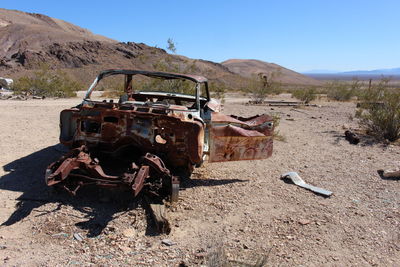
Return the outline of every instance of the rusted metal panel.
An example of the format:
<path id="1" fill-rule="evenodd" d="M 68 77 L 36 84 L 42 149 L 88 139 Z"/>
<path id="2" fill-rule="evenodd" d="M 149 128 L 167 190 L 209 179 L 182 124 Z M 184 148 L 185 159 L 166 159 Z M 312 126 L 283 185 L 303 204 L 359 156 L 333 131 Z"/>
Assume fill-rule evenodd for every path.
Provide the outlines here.
<path id="1" fill-rule="evenodd" d="M 249 118 L 245 118 L 230 116 L 212 112 L 210 136 L 210 147 L 209 162 L 235 161 L 242 160 L 264 159 L 269 157 L 272 155 L 273 145 L 273 119 L 267 115 L 256 116 Z"/>
<path id="2" fill-rule="evenodd" d="M 271 156 L 273 145 L 273 119 L 267 115 L 259 115 L 248 118 L 220 114 L 221 104 L 209 98 L 207 79 L 201 76 L 171 73 L 154 72 L 134 70 L 108 70 L 101 72 L 89 88 L 82 103 L 74 108 L 63 110 L 60 115 L 60 142 L 72 149 L 63 157 L 49 166 L 46 172 L 46 181 L 48 185 L 62 185 L 70 194 L 75 194 L 81 186 L 92 185 L 112 187 L 119 186 L 130 187 L 135 197 L 145 189 L 155 195 L 168 195 L 172 201 L 178 201 L 179 177 L 190 176 L 194 166 L 200 166 L 206 154 L 211 162 L 240 160 L 263 159 Z M 161 92 L 155 91 L 135 92 L 132 83 L 133 75 L 143 75 L 151 78 L 166 79 L 182 79 L 194 82 L 193 94 L 183 94 L 178 90 L 174 92 Z M 112 100 L 96 101 L 90 99 L 91 93 L 102 79 L 114 75 L 124 75 L 124 94 L 117 103 Z"/>
<path id="3" fill-rule="evenodd" d="M 177 180 L 173 177 L 160 158 L 152 154 L 148 153 L 139 160 L 140 167 L 134 163 L 122 170 L 120 175 L 107 175 L 104 171 L 99 160 L 90 156 L 87 147 L 83 146 L 72 150 L 59 160 L 51 164 L 47 169 L 45 179 L 48 186 L 52 186 L 63 183 L 68 177 L 69 181 L 68 186 L 64 185 L 65 189 L 72 194 L 75 195 L 78 189 L 85 186 L 94 184 L 105 187 L 126 186 L 131 187 L 134 196 L 138 195 L 146 184 L 146 179 L 151 178 L 153 182 L 151 189 L 153 194 L 160 194 L 164 193 L 171 194 L 171 192 L 164 192 L 172 190 L 172 186 Z"/>

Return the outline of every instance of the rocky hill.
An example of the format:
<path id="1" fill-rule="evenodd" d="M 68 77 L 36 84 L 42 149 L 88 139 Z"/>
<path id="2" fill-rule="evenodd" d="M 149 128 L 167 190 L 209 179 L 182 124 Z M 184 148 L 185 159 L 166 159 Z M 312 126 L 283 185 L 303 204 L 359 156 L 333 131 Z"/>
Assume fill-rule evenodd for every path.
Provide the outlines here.
<path id="1" fill-rule="evenodd" d="M 209 61 L 192 59 L 183 56 L 168 54 L 165 50 L 140 43 L 127 42 L 123 43 L 96 34 L 67 22 L 40 14 L 29 13 L 13 10 L 0 9 L 0 71 L 2 76 L 16 78 L 29 74 L 39 67 L 42 62 L 55 69 L 61 69 L 88 85 L 100 70 L 112 68 L 129 68 L 190 73 L 204 75 L 212 81 L 226 85 L 228 88 L 237 89 L 247 83 L 249 75 L 231 64 L 239 60 L 230 60 L 221 64 Z M 312 79 L 297 78 L 303 76 L 292 71 L 282 68 L 282 79 L 290 83 L 298 82 L 312 84 Z M 295 78 L 285 77 L 294 76 Z"/>
<path id="2" fill-rule="evenodd" d="M 245 77 L 251 77 L 260 73 L 271 75 L 273 73 L 277 80 L 284 84 L 309 85 L 321 85 L 321 82 L 309 77 L 293 71 L 276 64 L 252 59 L 231 59 L 220 63 L 231 71 Z"/>

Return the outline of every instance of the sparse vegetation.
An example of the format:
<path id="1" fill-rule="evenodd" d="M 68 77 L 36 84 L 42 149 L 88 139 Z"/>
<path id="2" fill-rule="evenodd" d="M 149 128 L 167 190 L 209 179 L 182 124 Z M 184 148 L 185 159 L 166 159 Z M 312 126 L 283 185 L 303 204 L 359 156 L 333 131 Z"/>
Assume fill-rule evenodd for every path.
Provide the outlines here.
<path id="1" fill-rule="evenodd" d="M 349 101 L 353 96 L 357 96 L 359 94 L 361 87 L 361 83 L 360 81 L 356 79 L 357 80 L 353 80 L 350 84 L 346 82 L 335 81 L 328 83 L 327 88 L 327 97 L 330 99 L 337 101 Z"/>
<path id="2" fill-rule="evenodd" d="M 168 50 L 176 54 L 176 49 L 177 51 L 176 44 L 173 40 L 172 38 L 168 38 L 167 42 L 168 46 L 167 44 L 167 50 Z"/>
<path id="3" fill-rule="evenodd" d="M 316 92 L 315 88 L 309 88 L 305 89 L 296 89 L 296 90 L 292 92 L 292 96 L 302 101 L 307 104 L 316 99 Z"/>
<path id="4" fill-rule="evenodd" d="M 280 117 L 278 114 L 272 114 L 274 126 L 274 134 L 273 136 L 274 140 L 285 142 L 286 142 L 286 137 L 282 135 L 278 129 L 277 129 L 280 123 L 281 118 Z"/>
<path id="5" fill-rule="evenodd" d="M 59 70 L 57 71 L 50 70 L 48 65 L 43 64 L 40 69 L 34 73 L 33 77 L 22 77 L 15 81 L 13 88 L 15 93 L 18 94 L 39 96 L 50 97 L 72 97 L 76 96 L 76 91 L 82 88 L 82 85 L 76 81 L 70 78 L 66 73 Z"/>
<path id="6" fill-rule="evenodd" d="M 225 98 L 226 88 L 226 86 L 222 83 L 210 82 L 209 84 L 211 97 L 215 98 L 221 101 L 221 103 L 223 103 Z"/>
<path id="7" fill-rule="evenodd" d="M 379 83 L 371 86 L 360 96 L 361 101 L 360 106 L 356 113 L 356 117 L 360 118 L 360 125 L 364 127 L 368 133 L 379 138 L 383 138 L 391 141 L 395 141 L 400 138 L 400 89 L 388 87 L 389 79 L 382 79 Z"/>
<path id="8" fill-rule="evenodd" d="M 270 74 L 269 75 L 261 73 L 251 79 L 250 83 L 246 89 L 245 90 L 251 93 L 251 98 L 253 102 L 257 103 L 261 103 L 265 100 L 268 95 L 274 94 L 278 94 L 282 92 L 282 88 L 281 84 L 278 80 L 277 82 L 277 77 L 279 77 L 280 73 L 281 72 L 274 72 Z"/>

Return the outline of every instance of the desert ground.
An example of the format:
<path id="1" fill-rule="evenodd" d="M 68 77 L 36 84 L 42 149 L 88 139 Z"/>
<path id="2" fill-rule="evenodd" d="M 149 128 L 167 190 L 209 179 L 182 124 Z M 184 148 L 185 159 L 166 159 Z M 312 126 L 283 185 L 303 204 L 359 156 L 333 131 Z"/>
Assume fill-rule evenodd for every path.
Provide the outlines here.
<path id="1" fill-rule="evenodd" d="M 320 102 L 321 107 L 276 107 L 244 105 L 245 99 L 227 97 L 223 113 L 247 116 L 264 113 L 273 113 L 282 117 L 278 129 L 284 141 L 274 141 L 274 152 L 271 158 L 264 160 L 206 164 L 195 170 L 191 180 L 183 183 L 179 202 L 167 210 L 173 231 L 168 235 L 158 235 L 139 200 L 133 200 L 123 192 L 89 189 L 81 190 L 75 198 L 63 192 L 57 193 L 44 185 L 44 171 L 47 165 L 61 156 L 63 149 L 58 144 L 59 124 L 58 117 L 61 110 L 78 104 L 81 99 L 35 100 L 22 101 L 12 100 L 0 101 L 0 167 L 0 266 L 179 266 L 217 265 L 218 260 L 228 259 L 234 267 L 241 262 L 249 264 L 265 259 L 268 266 L 400 266 L 400 181 L 395 179 L 382 179 L 377 173 L 377 169 L 388 169 L 400 166 L 400 149 L 398 145 L 380 143 L 362 136 L 360 144 L 353 145 L 346 141 L 343 135 L 345 128 L 358 129 L 358 122 L 354 118 L 356 103 Z M 282 180 L 280 175 L 294 170 L 308 183 L 332 191 L 333 196 L 326 198 Z"/>

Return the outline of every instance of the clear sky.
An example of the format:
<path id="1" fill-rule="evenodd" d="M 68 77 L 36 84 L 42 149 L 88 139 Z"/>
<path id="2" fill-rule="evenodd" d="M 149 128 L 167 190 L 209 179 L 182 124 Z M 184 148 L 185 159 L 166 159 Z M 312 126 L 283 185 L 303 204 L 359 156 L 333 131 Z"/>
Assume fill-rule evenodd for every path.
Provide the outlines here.
<path id="1" fill-rule="evenodd" d="M 232 58 L 249 58 L 272 62 L 297 71 L 304 71 L 322 69 L 343 71 L 360 69 L 364 70 L 400 67 L 400 0 L 295 0 L 291 1 L 283 0 L 220 0 L 208 1 L 180 0 L 139 1 L 131 0 L 99 1 L 81 0 L 58 1 L 50 0 L 0 0 L 0 7 L 44 14 L 56 18 L 62 19 L 102 35 L 121 41 L 143 42 L 149 45 L 165 48 L 168 38 L 173 38 L 177 47 L 177 53 L 193 58 L 198 58 L 219 62 Z"/>

